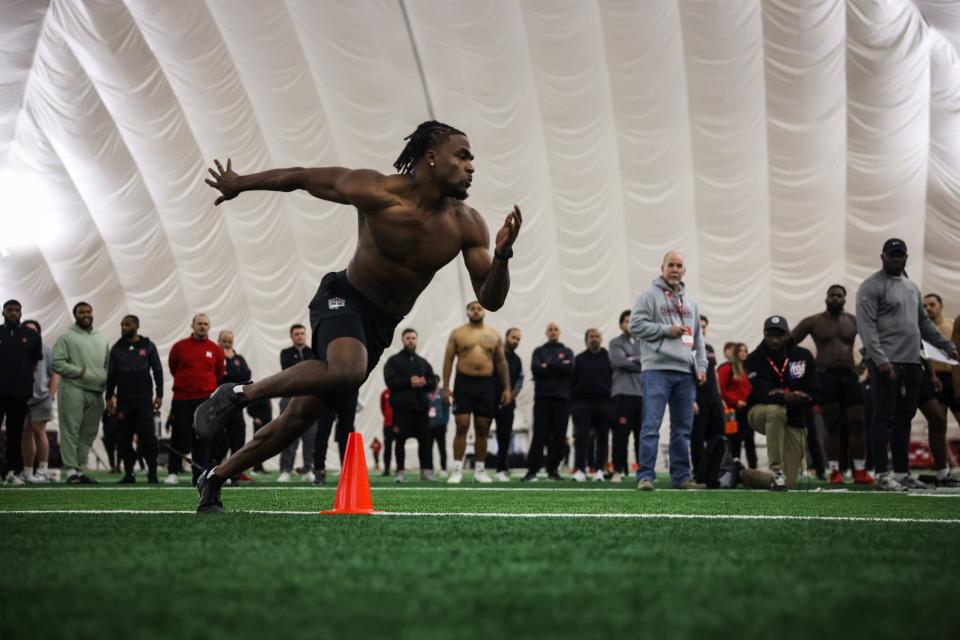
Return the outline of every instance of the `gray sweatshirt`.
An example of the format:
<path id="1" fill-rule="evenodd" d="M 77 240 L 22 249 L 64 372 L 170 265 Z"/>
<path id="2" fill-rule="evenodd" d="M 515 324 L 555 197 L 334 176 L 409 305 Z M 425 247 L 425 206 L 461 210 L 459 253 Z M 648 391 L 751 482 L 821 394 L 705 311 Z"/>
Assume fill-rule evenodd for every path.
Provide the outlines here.
<path id="1" fill-rule="evenodd" d="M 51 377 L 53 373 L 52 366 L 52 352 L 51 347 L 45 343 L 42 346 L 43 357 L 34 374 L 34 379 L 33 396 L 28 402 L 28 406 L 34 406 L 42 403 L 50 398 L 49 387 Z"/>
<path id="2" fill-rule="evenodd" d="M 641 350 L 641 341 L 634 337 L 621 334 L 609 342 L 609 357 L 613 371 L 611 397 L 619 395 L 636 396 L 642 396 L 642 390 L 640 382 L 641 362 L 642 357 Z"/>
<path id="3" fill-rule="evenodd" d="M 640 295 L 633 308 L 630 320 L 630 332 L 640 340 L 643 370 L 667 370 L 683 372 L 706 372 L 707 364 L 704 341 L 700 329 L 699 311 L 695 300 L 686 294 L 682 282 L 678 293 L 674 294 L 669 285 L 660 276 L 653 281 L 652 286 Z M 685 345 L 681 337 L 671 338 L 668 333 L 670 325 L 681 324 L 688 328 L 693 341 L 692 348 Z"/>
<path id="4" fill-rule="evenodd" d="M 921 338 L 939 348 L 949 351 L 952 343 L 943 336 L 927 315 L 922 306 L 921 292 L 915 283 L 902 276 L 891 276 L 880 270 L 865 280 L 858 289 L 856 300 L 856 315 L 858 332 L 865 349 L 865 357 L 878 366 L 889 362 L 903 364 L 921 362 Z"/>

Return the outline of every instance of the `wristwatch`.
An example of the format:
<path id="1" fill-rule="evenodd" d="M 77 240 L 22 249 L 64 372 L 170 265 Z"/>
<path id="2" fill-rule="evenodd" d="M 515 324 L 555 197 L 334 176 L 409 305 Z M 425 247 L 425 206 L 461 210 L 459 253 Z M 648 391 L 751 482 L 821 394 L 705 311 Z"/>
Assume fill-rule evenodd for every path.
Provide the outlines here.
<path id="1" fill-rule="evenodd" d="M 506 253 L 502 255 L 494 251 L 494 258 L 506 261 L 512 258 L 514 254 L 512 247 L 509 247 Z"/>

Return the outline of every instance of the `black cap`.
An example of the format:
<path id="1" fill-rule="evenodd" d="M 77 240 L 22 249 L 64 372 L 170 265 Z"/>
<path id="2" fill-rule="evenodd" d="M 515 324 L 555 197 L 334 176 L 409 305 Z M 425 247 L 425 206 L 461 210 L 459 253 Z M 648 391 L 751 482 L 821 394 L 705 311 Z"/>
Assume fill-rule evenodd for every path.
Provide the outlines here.
<path id="1" fill-rule="evenodd" d="M 896 252 L 901 252 L 905 254 L 907 253 L 907 246 L 903 240 L 896 238 L 890 238 L 883 243 L 882 253 L 889 255 Z"/>
<path id="2" fill-rule="evenodd" d="M 789 329 L 787 321 L 784 317 L 778 315 L 774 315 L 767 318 L 764 323 L 763 329 L 766 331 L 771 329 L 776 330 L 781 330 L 786 333 L 788 333 Z"/>

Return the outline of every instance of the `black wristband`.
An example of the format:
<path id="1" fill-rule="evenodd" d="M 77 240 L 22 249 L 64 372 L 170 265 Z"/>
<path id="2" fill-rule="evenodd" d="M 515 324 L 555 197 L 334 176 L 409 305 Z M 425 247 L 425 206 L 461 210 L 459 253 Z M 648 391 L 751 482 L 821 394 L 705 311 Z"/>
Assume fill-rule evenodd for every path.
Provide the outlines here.
<path id="1" fill-rule="evenodd" d="M 501 260 L 506 261 L 512 258 L 514 256 L 512 247 L 509 247 L 507 253 L 502 255 L 494 251 L 494 258 Z"/>

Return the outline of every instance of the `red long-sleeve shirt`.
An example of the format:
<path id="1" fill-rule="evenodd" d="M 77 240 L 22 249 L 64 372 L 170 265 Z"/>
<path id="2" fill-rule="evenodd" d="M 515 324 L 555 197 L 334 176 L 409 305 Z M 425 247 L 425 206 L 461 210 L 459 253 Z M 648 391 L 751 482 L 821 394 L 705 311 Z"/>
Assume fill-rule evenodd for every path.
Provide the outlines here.
<path id="1" fill-rule="evenodd" d="M 727 405 L 732 409 L 736 409 L 738 401 L 747 402 L 752 390 L 752 385 L 746 375 L 739 377 L 733 376 L 732 367 L 729 363 L 725 363 L 717 369 L 717 374 L 722 398 Z"/>
<path id="2" fill-rule="evenodd" d="M 169 355 L 169 368 L 173 378 L 173 400 L 185 400 L 206 399 L 213 393 L 225 372 L 225 355 L 220 346 L 208 339 L 196 340 L 192 336 L 174 343 Z"/>

